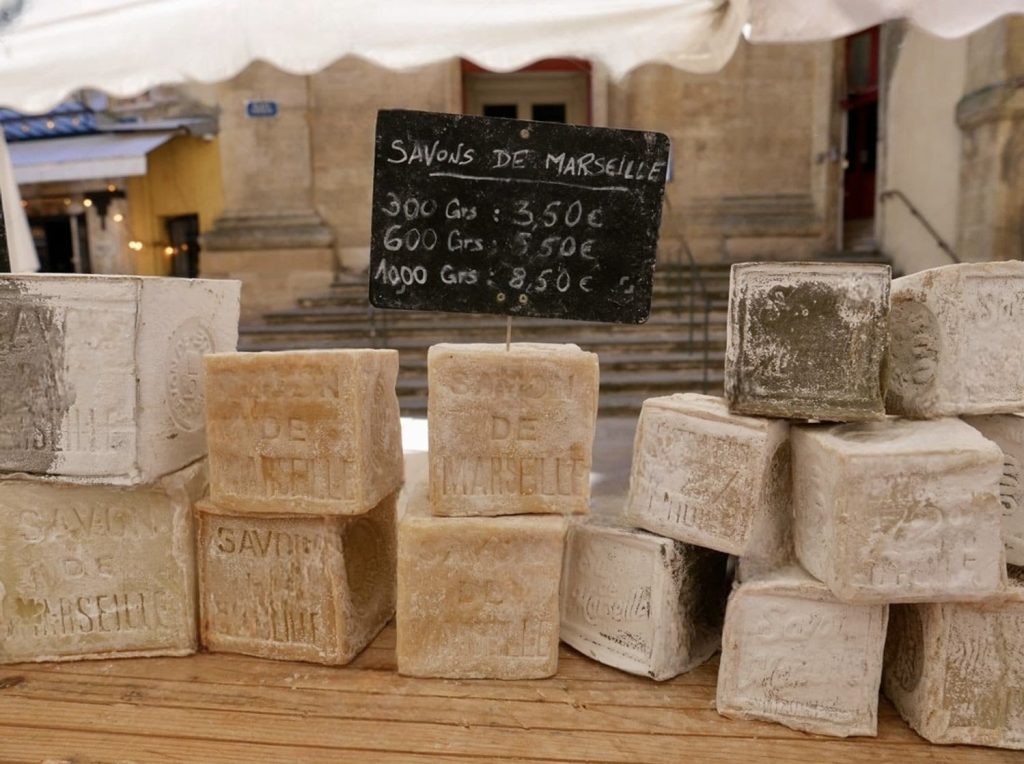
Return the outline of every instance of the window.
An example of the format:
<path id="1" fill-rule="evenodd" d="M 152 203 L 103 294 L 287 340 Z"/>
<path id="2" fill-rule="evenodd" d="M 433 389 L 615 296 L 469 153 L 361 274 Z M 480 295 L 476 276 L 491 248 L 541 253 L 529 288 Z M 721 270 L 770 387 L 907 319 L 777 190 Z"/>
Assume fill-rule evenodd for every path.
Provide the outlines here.
<path id="1" fill-rule="evenodd" d="M 485 70 L 467 61 L 463 61 L 464 109 L 467 114 L 530 120 L 578 124 L 590 124 L 590 66 L 588 62 L 574 59 L 549 59 L 512 73 L 498 73 Z"/>

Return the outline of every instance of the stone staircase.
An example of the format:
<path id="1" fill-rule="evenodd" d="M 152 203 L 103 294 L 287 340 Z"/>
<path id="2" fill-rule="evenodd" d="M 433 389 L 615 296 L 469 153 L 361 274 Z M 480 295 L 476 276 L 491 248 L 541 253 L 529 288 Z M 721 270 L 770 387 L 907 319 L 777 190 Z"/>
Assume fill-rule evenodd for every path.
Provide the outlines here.
<path id="1" fill-rule="evenodd" d="M 638 326 L 542 319 L 516 318 L 513 323 L 513 341 L 572 342 L 599 355 L 601 370 L 600 413 L 636 415 L 645 398 L 677 392 L 722 393 L 730 264 L 725 263 L 699 264 L 695 273 L 688 265 L 661 264 L 656 273 L 650 321 Z M 337 282 L 324 293 L 299 298 L 296 308 L 267 313 L 261 323 L 241 326 L 239 349 L 247 351 L 311 348 L 390 348 L 400 351 L 400 373 L 397 388 L 403 416 L 425 416 L 427 401 L 426 356 L 428 347 L 439 342 L 505 342 L 506 320 L 502 316 L 370 309 L 366 281 Z M 850 252 L 831 258 L 858 262 L 883 261 L 876 253 Z M 708 319 L 705 332 L 703 294 L 707 295 Z"/>

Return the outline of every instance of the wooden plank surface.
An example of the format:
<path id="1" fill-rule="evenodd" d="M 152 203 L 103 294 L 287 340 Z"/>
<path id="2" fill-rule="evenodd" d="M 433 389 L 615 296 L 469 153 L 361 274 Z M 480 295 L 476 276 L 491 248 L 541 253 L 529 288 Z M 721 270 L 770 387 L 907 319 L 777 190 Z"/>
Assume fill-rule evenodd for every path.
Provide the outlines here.
<path id="1" fill-rule="evenodd" d="M 714 711 L 716 661 L 667 683 L 657 683 L 606 668 L 563 646 L 558 675 L 549 680 L 501 682 L 410 679 L 395 674 L 394 629 L 389 626 L 351 666 L 342 668 L 260 660 L 243 656 L 202 654 L 190 657 L 0 666 L 0 762 L 245 762 L 466 762 L 471 761 L 588 762 L 761 761 L 824 762 L 1022 762 L 1022 753 L 975 748 L 930 746 L 908 728 L 885 701 L 880 707 L 878 739 L 839 740 L 798 733 L 779 725 L 723 719 Z"/>

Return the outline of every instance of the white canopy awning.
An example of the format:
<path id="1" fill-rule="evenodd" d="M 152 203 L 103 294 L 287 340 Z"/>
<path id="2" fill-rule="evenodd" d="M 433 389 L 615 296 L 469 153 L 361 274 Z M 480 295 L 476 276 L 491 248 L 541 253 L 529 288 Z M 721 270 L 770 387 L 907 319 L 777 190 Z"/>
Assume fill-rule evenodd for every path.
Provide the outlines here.
<path id="1" fill-rule="evenodd" d="M 141 134 L 98 134 L 11 143 L 8 148 L 17 184 L 75 181 L 138 176 L 146 174 L 148 153 L 174 137 L 173 131 Z"/>
<path id="2" fill-rule="evenodd" d="M 1024 13 L 1024 0 L 750 0 L 750 18 L 745 33 L 751 42 L 787 42 L 825 40 L 843 37 L 890 20 L 904 18 L 914 25 L 932 34 L 947 38 L 965 36 L 1005 14 Z"/>
<path id="3" fill-rule="evenodd" d="M 747 0 L 74 0 L 34 0 L 23 4 L 0 34 L 0 105 L 28 112 L 45 111 L 76 89 L 92 87 L 120 96 L 133 95 L 156 85 L 190 80 L 208 82 L 229 79 L 255 59 L 266 60 L 291 73 L 313 73 L 345 55 L 355 55 L 390 68 L 410 68 L 460 55 L 495 71 L 514 69 L 543 58 L 572 56 L 603 62 L 615 77 L 646 61 L 658 61 L 694 71 L 709 72 L 721 68 L 731 57 L 746 19 Z"/>

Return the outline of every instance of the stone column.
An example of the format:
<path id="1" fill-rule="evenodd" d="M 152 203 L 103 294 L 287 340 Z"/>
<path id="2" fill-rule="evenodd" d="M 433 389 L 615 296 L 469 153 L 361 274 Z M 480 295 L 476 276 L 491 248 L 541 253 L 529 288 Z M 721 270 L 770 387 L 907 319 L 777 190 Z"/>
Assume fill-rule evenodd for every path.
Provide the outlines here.
<path id="1" fill-rule="evenodd" d="M 972 261 L 1016 259 L 1024 257 L 1024 106 L 1024 18 L 1015 16 L 1002 19 L 972 35 L 968 41 L 966 92 L 957 105 L 957 121 L 963 133 L 959 210 L 960 226 L 957 252 L 963 259 Z"/>
<path id="2" fill-rule="evenodd" d="M 334 275 L 333 232 L 315 211 L 308 102 L 308 78 L 283 73 L 267 63 L 255 63 L 235 78 L 219 86 L 221 171 L 224 191 L 224 213 L 203 237 L 202 276 L 207 277 L 237 278 L 243 281 L 242 320 L 258 318 L 265 311 L 292 307 L 297 296 L 326 289 Z M 276 116 L 248 117 L 245 109 L 248 100 L 276 101 Z"/>

